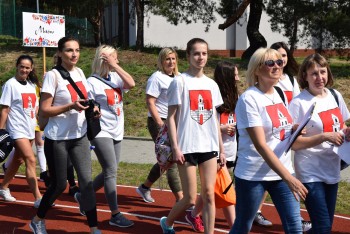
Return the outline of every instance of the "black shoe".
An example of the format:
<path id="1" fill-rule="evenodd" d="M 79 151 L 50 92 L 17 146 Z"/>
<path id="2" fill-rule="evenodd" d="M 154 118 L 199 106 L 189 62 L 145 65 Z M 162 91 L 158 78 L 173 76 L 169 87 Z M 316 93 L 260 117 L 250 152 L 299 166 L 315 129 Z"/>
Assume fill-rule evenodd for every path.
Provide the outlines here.
<path id="1" fill-rule="evenodd" d="M 44 181 L 46 187 L 50 187 L 49 186 L 51 182 L 51 180 L 49 176 L 47 171 L 43 171 L 45 172 L 40 173 L 40 179 Z"/>
<path id="2" fill-rule="evenodd" d="M 70 185 L 68 194 L 72 196 L 75 196 L 73 195 L 77 192 L 80 192 L 79 188 L 77 187 L 79 186 L 73 185 L 75 186 L 71 186 Z"/>

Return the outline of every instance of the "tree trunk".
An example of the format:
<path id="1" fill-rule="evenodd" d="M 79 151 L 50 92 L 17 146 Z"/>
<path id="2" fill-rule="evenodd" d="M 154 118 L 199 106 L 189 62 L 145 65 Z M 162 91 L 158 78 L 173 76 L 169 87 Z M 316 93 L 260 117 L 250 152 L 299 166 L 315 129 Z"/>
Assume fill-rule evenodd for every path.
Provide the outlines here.
<path id="1" fill-rule="evenodd" d="M 243 0 L 243 1 L 239 6 L 236 12 L 222 24 L 219 24 L 218 28 L 223 30 L 227 28 L 233 24 L 241 17 L 248 6 L 250 4 L 251 0 Z"/>
<path id="2" fill-rule="evenodd" d="M 290 44 L 290 51 L 293 56 L 293 54 L 296 48 L 297 40 L 298 24 L 298 19 L 295 17 L 293 17 L 293 30 L 291 39 Z"/>
<path id="3" fill-rule="evenodd" d="M 139 51 L 144 48 L 144 4 L 143 0 L 135 0 L 136 13 L 137 17 L 137 31 L 136 46 L 136 50 Z"/>
<path id="4" fill-rule="evenodd" d="M 247 34 L 250 45 L 248 49 L 242 54 L 242 59 L 245 60 L 249 60 L 252 55 L 255 51 L 261 47 L 267 47 L 267 41 L 259 31 L 260 20 L 261 18 L 263 6 L 263 0 L 252 0 L 250 4 L 250 12 L 247 27 Z"/>

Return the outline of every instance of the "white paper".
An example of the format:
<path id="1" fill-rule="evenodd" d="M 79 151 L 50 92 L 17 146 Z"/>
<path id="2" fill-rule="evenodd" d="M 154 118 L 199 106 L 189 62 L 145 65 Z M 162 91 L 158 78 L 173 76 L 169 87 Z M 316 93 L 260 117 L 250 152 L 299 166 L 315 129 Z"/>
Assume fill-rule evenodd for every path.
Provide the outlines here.
<path id="1" fill-rule="evenodd" d="M 311 118 L 316 105 L 316 101 L 315 103 L 313 103 L 305 115 L 303 119 L 299 125 L 296 131 L 294 131 L 292 135 L 279 143 L 276 147 L 275 146 L 274 152 L 278 157 L 282 157 L 281 156 L 289 151 L 292 145 L 296 139 L 300 134 L 303 129 L 309 121 Z"/>
<path id="2" fill-rule="evenodd" d="M 344 141 L 344 143 L 342 145 L 338 146 L 334 146 L 332 151 L 339 155 L 339 157 L 343 160 L 348 164 L 350 164 L 350 142 L 346 141 Z"/>

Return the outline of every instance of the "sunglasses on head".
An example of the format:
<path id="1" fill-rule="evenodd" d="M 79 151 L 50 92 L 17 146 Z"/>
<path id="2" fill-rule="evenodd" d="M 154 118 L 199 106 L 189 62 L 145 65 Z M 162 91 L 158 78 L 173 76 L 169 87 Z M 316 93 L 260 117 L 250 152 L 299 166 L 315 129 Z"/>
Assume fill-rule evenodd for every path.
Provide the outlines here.
<path id="1" fill-rule="evenodd" d="M 279 60 L 268 60 L 263 63 L 266 65 L 266 66 L 271 68 L 274 67 L 275 63 L 278 67 L 282 67 L 283 63 L 283 60 L 281 59 L 277 59 Z"/>

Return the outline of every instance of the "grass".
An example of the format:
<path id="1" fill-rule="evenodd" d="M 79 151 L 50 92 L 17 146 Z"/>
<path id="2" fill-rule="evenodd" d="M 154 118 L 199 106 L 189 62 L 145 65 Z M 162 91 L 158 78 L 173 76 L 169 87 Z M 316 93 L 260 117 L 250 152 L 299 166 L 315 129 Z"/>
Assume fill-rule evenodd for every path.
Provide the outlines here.
<path id="1" fill-rule="evenodd" d="M 128 92 L 124 97 L 125 123 L 125 135 L 129 136 L 146 137 L 150 137 L 147 128 L 147 108 L 145 102 L 145 90 L 147 79 L 156 69 L 157 54 L 159 49 L 155 48 L 151 48 L 141 52 L 137 52 L 131 49 L 119 50 L 118 57 L 121 66 L 132 75 L 136 83 L 136 87 Z M 41 48 L 20 47 L 20 42 L 7 37 L 0 36 L 0 54 L 2 59 L 0 61 L 0 83 L 1 85 L 15 75 L 15 62 L 17 57 L 22 54 L 30 54 L 34 59 L 38 77 L 43 77 L 43 63 L 42 59 L 43 55 Z M 329 58 L 332 72 L 335 78 L 335 83 L 334 87 L 342 93 L 346 103 L 350 108 L 350 62 L 342 58 Z M 119 166 L 118 177 L 118 184 L 137 186 L 145 180 L 152 165 L 146 164 L 139 164 L 125 163 L 121 162 Z M 239 86 L 240 92 L 247 88 L 244 81 L 245 65 L 239 58 L 223 58 L 215 56 L 210 56 L 205 72 L 209 77 L 213 77 L 213 71 L 218 61 L 223 60 L 227 60 L 239 65 L 239 71 L 241 79 Z M 345 182 L 341 182 L 339 188 L 338 201 L 336 211 L 337 214 L 345 214 L 350 215 L 350 184 Z M 87 47 L 82 47 L 79 65 L 87 77 L 91 72 L 91 63 L 95 53 L 95 48 Z M 52 67 L 53 61 L 52 57 L 56 49 L 46 48 L 46 71 Z M 182 71 L 186 70 L 187 66 L 185 55 L 183 51 L 179 51 L 179 70 Z M 93 177 L 102 170 L 97 161 L 93 161 Z M 169 189 L 164 177 L 162 187 Z M 300 64 L 304 58 L 297 58 L 297 60 Z M 19 173 L 24 174 L 23 166 Z M 158 183 L 154 186 L 158 187 Z"/>

